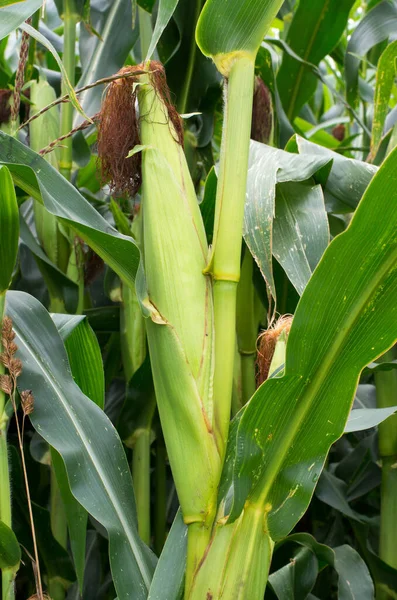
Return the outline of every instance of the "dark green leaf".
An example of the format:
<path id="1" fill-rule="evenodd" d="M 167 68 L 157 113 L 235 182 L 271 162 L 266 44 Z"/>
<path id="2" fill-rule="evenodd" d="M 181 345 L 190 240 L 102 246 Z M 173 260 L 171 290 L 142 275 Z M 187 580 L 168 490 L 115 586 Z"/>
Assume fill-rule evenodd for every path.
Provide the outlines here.
<path id="1" fill-rule="evenodd" d="M 183 589 L 185 570 L 187 547 L 187 527 L 184 522 L 180 510 L 179 510 L 169 533 L 154 574 L 152 584 L 150 588 L 148 600 L 181 600 L 183 596 Z"/>
<path id="2" fill-rule="evenodd" d="M 151 59 L 160 38 L 163 32 L 170 20 L 178 4 L 178 0 L 160 0 L 159 5 L 156 22 L 153 33 L 149 48 L 147 52 L 146 60 Z"/>
<path id="3" fill-rule="evenodd" d="M 124 236 L 109 225 L 71 184 L 40 156 L 10 136 L 0 131 L 0 163 L 5 163 L 9 168 L 15 183 L 36 199 L 43 202 L 47 210 L 61 219 L 76 231 L 93 249 L 100 256 L 129 284 L 134 280 L 139 261 L 139 251 L 132 238 Z"/>
<path id="4" fill-rule="evenodd" d="M 309 548 L 301 548 L 294 552 L 289 563 L 269 576 L 269 582 L 278 599 L 281 600 L 305 600 L 313 588 L 317 578 L 318 572 L 318 562 L 316 556 Z"/>
<path id="5" fill-rule="evenodd" d="M 135 599 L 146 599 L 154 566 L 154 557 L 138 536 L 131 476 L 120 440 L 111 423 L 100 408 L 83 395 L 71 376 L 66 353 L 56 328 L 49 315 L 37 300 L 22 292 L 8 292 L 6 312 L 12 318 L 17 336 L 19 352 L 24 368 L 18 382 L 21 389 L 32 389 L 35 400 L 35 409 L 30 417 L 36 429 L 64 458 L 72 491 L 76 498 L 108 531 L 110 560 L 114 581 L 120 600 L 125 600 L 133 593 Z"/>
<path id="6" fill-rule="evenodd" d="M 286 41 L 292 50 L 303 59 L 317 66 L 323 58 L 332 51 L 337 44 L 346 26 L 348 17 L 355 0 L 301 0 L 288 31 Z M 317 85 L 317 80 L 312 71 L 286 53 L 285 54 L 277 78 L 277 82 L 281 100 L 288 118 L 292 120 L 299 114 L 300 110 L 313 94 Z"/>

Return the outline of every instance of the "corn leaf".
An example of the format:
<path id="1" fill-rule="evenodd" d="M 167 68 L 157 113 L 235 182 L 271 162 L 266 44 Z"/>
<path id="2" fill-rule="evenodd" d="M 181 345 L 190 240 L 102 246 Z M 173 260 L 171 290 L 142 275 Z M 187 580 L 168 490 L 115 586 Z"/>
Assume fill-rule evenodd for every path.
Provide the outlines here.
<path id="1" fill-rule="evenodd" d="M 18 248 L 19 226 L 19 215 L 18 206 L 11 175 L 7 167 L 3 166 L 0 169 L 0 255 L 1 259 L 0 274 L 0 294 L 2 294 L 8 289 L 12 276 L 17 256 Z"/>
<path id="2" fill-rule="evenodd" d="M 284 377 L 269 379 L 259 388 L 241 417 L 236 436 L 236 456 L 234 464 L 234 502 L 231 514 L 232 520 L 240 514 L 247 497 L 266 506 L 270 535 L 276 540 L 287 534 L 306 510 L 331 444 L 342 435 L 350 410 L 360 373 L 365 366 L 392 346 L 397 336 L 397 307 L 395 301 L 397 290 L 397 189 L 396 181 L 397 149 L 387 159 L 370 184 L 347 231 L 335 238 L 325 253 L 304 292 L 295 315 L 288 342 Z"/>
<path id="3" fill-rule="evenodd" d="M 65 349 L 50 315 L 38 301 L 26 293 L 10 291 L 7 295 L 6 312 L 12 319 L 17 336 L 18 354 L 23 364 L 23 372 L 18 381 L 21 390 L 28 388 L 32 390 L 35 400 L 35 408 L 30 417 L 35 428 L 45 440 L 59 452 L 64 460 L 72 492 L 84 508 L 108 530 L 110 562 L 116 589 L 120 600 L 135 599 L 146 599 L 156 559 L 140 539 L 137 531 L 134 496 L 131 477 L 123 447 L 115 429 L 102 410 L 83 394 L 72 378 Z"/>
<path id="4" fill-rule="evenodd" d="M 313 180 L 302 182 L 285 182 L 277 185 L 275 214 L 273 233 L 273 254 L 285 271 L 289 279 L 299 294 L 302 294 L 314 270 L 321 258 L 329 242 L 329 230 L 327 214 L 325 209 L 323 193 L 320 185 L 315 185 Z"/>
<path id="5" fill-rule="evenodd" d="M 42 6 L 42 0 L 24 0 L 26 1 L 10 4 L 0 4 L 0 40 L 8 35 L 18 27 L 36 11 Z"/>
<path id="6" fill-rule="evenodd" d="M 370 49 L 380 42 L 386 39 L 395 32 L 397 25 L 397 2 L 385 0 L 372 8 L 360 22 L 354 31 L 350 39 L 346 50 L 345 59 L 345 70 L 346 92 L 347 101 L 353 106 L 356 104 L 358 90 L 360 58 L 365 56 Z"/>
<path id="7" fill-rule="evenodd" d="M 156 22 L 153 33 L 149 48 L 147 52 L 146 61 L 150 59 L 154 52 L 158 42 L 164 30 L 171 18 L 178 4 L 178 0 L 160 0 L 158 12 Z"/>
<path id="8" fill-rule="evenodd" d="M 328 54 L 333 50 L 342 35 L 347 23 L 348 17 L 355 0 L 301 0 L 288 31 L 286 42 L 293 51 L 304 60 L 316 65 Z M 300 110 L 313 94 L 317 85 L 317 79 L 311 70 L 301 62 L 297 62 L 290 54 L 284 52 L 282 64 L 277 77 L 277 82 L 281 100 L 288 118 L 292 120 L 299 114 Z"/>
<path id="9" fill-rule="evenodd" d="M 252 254 L 257 262 L 274 298 L 276 298 L 276 290 L 273 275 L 272 261 L 273 247 L 273 219 L 275 214 L 276 198 L 276 183 L 295 181 L 306 181 L 329 162 L 329 157 L 312 155 L 305 157 L 298 154 L 291 154 L 265 145 L 258 142 L 251 142 L 249 162 L 247 193 L 244 221 L 244 238 Z M 287 264 L 288 272 L 292 274 L 291 258 L 287 251 L 291 246 L 290 240 L 286 240 L 287 233 L 282 230 L 280 223 L 277 227 L 277 258 L 283 266 Z M 299 266 L 294 262 L 294 269 L 299 268 L 300 272 L 298 279 L 293 275 L 294 285 L 302 291 L 302 287 L 312 272 L 304 255 L 304 265 Z M 287 209 L 285 200 L 281 197 L 281 202 L 285 205 L 279 207 L 279 219 L 284 219 Z M 292 232 L 287 224 L 289 234 Z"/>
<path id="10" fill-rule="evenodd" d="M 388 110 L 388 107 L 396 73 L 397 45 L 397 40 L 388 45 L 378 61 L 376 76 L 376 83 L 374 103 L 374 115 L 372 125 L 371 147 L 370 158 L 374 159 L 381 143 L 383 132 Z"/>
<path id="11" fill-rule="evenodd" d="M 134 281 L 139 262 L 139 251 L 133 239 L 117 232 L 85 199 L 74 187 L 40 156 L 10 136 L 0 131 L 0 162 L 7 165 L 11 173 L 14 183 L 34 198 L 42 202 L 47 210 L 65 222 L 129 285 Z"/>
<path id="12" fill-rule="evenodd" d="M 217 63 L 222 63 L 223 55 L 239 52 L 250 54 L 254 58 L 271 24 L 284 0 L 231 0 L 227 2 L 223 0 L 207 0 L 201 14 L 197 25 L 196 34 L 197 43 L 204 54 L 213 58 L 222 73 L 224 69 Z"/>

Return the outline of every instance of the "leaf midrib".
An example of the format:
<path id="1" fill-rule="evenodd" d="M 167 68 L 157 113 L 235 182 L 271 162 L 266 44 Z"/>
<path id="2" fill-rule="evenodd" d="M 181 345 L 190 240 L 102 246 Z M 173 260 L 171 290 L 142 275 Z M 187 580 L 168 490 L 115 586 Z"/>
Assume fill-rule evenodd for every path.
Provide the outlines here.
<path id="1" fill-rule="evenodd" d="M 338 354 L 343 346 L 344 341 L 356 322 L 360 317 L 365 307 L 385 276 L 390 272 L 397 260 L 397 249 L 394 249 L 389 258 L 375 274 L 370 285 L 367 285 L 365 289 L 370 291 L 361 295 L 356 309 L 352 311 L 346 321 L 346 326 L 339 331 L 324 358 L 321 362 L 321 366 L 311 375 L 311 381 L 303 389 L 297 399 L 298 410 L 291 417 L 292 425 L 286 428 L 284 434 L 280 436 L 278 446 L 280 450 L 273 459 L 270 468 L 263 473 L 266 479 L 265 483 L 262 475 L 250 494 L 254 501 L 258 500 L 260 504 L 264 505 L 274 482 L 280 471 L 295 438 L 312 405 L 314 399 L 328 376 Z M 262 487 L 258 495 L 254 492 Z M 303 395 L 303 403 L 299 403 Z"/>

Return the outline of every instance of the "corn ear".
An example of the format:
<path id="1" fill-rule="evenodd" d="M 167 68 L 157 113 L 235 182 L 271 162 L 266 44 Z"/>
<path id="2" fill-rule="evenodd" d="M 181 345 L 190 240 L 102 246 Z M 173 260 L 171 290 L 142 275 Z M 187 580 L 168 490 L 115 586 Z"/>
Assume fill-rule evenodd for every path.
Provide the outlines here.
<path id="1" fill-rule="evenodd" d="M 141 118 L 140 135 L 143 150 L 142 165 L 143 260 L 152 318 L 147 319 L 147 331 L 157 400 L 168 452 L 185 523 L 211 524 L 216 506 L 216 494 L 221 465 L 212 425 L 213 413 L 212 383 L 213 369 L 213 313 L 211 280 L 203 274 L 206 263 L 208 250 L 205 233 L 194 188 L 177 129 L 173 124 L 167 104 L 152 72 L 141 77 L 137 87 L 138 99 Z"/>

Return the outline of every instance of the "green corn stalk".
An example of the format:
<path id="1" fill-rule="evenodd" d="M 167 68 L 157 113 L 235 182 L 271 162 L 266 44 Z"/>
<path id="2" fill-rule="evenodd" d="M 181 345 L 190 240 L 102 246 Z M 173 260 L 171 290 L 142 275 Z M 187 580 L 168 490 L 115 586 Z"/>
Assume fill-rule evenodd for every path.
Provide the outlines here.
<path id="1" fill-rule="evenodd" d="M 211 279 L 203 274 L 206 265 L 208 250 L 204 227 L 185 156 L 167 106 L 155 81 L 153 72 L 141 77 L 137 89 L 141 118 L 142 173 L 143 260 L 148 296 L 143 302 L 149 315 L 146 324 L 157 401 L 169 458 L 185 522 L 188 526 L 188 562 L 187 581 L 189 581 L 208 543 L 216 508 L 217 488 L 221 470 L 221 460 L 214 429 L 214 402 L 212 386 L 214 362 L 214 329 Z"/>

